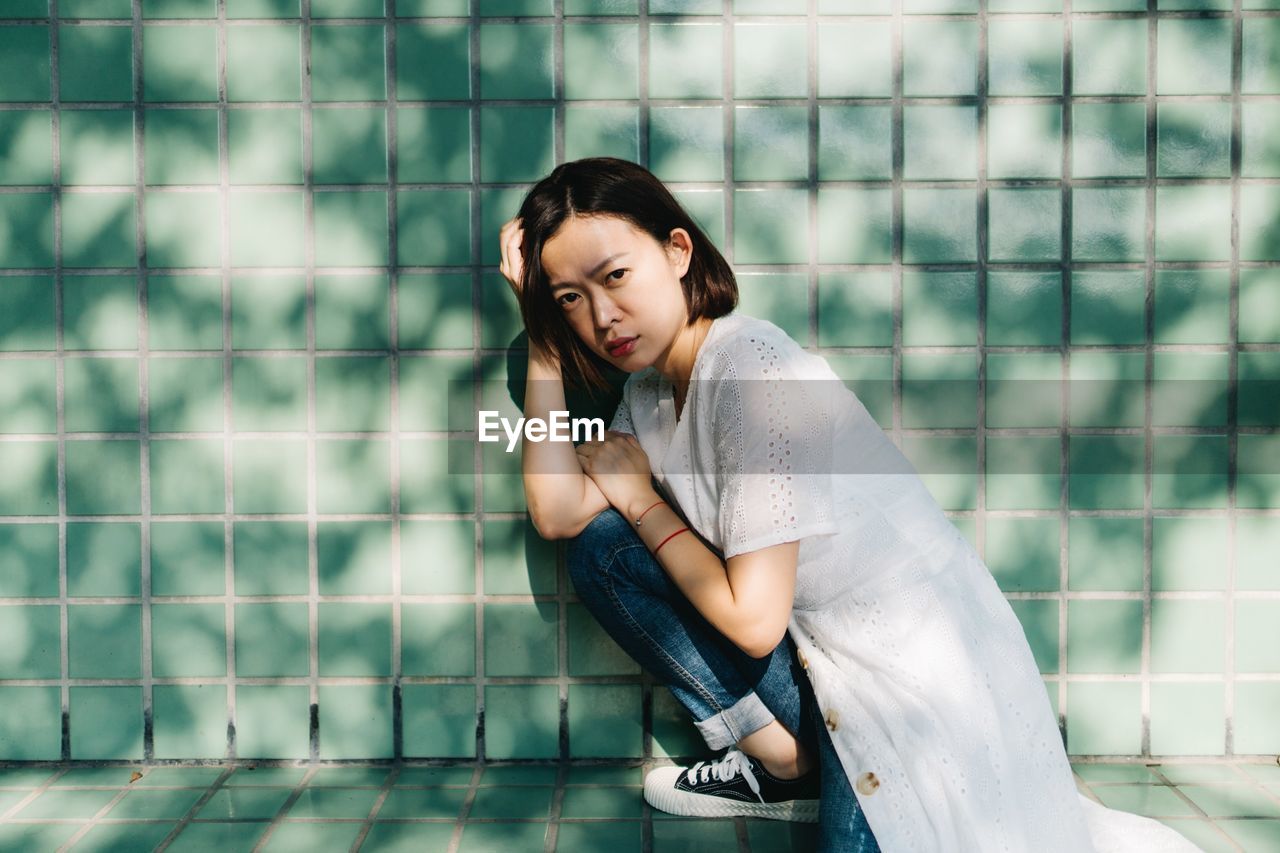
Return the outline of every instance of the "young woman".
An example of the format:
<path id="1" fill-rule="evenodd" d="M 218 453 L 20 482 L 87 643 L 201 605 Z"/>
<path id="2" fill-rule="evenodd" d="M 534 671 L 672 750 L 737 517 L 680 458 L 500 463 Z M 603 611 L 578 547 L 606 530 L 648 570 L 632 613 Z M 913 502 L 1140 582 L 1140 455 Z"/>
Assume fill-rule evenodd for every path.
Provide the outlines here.
<path id="1" fill-rule="evenodd" d="M 819 822 L 820 847 L 830 851 L 982 851 L 1195 850 L 1181 836 L 1153 821 L 1105 809 L 1078 795 L 1047 695 L 1019 623 L 977 554 L 932 499 L 912 467 L 821 358 L 807 353 L 773 324 L 735 313 L 737 288 L 729 265 L 659 180 L 639 165 L 606 157 L 562 164 L 533 188 L 501 234 L 502 272 L 517 292 L 530 341 L 524 416 L 543 418 L 566 408 L 562 371 L 579 383 L 599 382 L 601 360 L 631 374 L 610 430 L 600 442 L 524 442 L 523 471 L 529 514 L 543 537 L 569 539 L 569 571 L 581 600 L 623 649 L 668 684 L 712 749 L 730 748 L 719 760 L 651 771 L 643 793 L 654 808 L 683 815 L 744 815 Z"/>

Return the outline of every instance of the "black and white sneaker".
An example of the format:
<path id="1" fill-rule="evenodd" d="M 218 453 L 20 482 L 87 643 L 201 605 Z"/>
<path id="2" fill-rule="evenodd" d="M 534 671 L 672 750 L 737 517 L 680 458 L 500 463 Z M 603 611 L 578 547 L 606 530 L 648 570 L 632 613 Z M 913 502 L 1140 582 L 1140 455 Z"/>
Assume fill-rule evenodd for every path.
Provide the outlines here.
<path id="1" fill-rule="evenodd" d="M 676 766 L 660 767 L 650 772 L 644 781 L 644 797 L 652 807 L 671 814 L 702 817 L 743 816 L 809 823 L 818 822 L 819 804 L 819 773 L 816 768 L 796 780 L 781 780 L 769 774 L 759 762 L 736 749 L 731 749 L 720 759 L 713 762 L 699 762 L 689 768 Z"/>

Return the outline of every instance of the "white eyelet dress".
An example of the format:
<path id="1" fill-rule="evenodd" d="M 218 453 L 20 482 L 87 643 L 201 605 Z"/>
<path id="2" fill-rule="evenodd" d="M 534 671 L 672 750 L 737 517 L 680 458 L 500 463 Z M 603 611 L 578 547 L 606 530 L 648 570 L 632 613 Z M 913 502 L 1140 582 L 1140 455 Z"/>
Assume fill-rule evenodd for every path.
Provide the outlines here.
<path id="1" fill-rule="evenodd" d="M 683 413 L 677 421 L 671 385 L 651 367 L 630 376 L 611 429 L 636 434 L 661 488 L 697 532 L 727 558 L 787 541 L 801 541 L 791 630 L 840 759 L 881 847 L 887 853 L 971 853 L 1195 851 L 1194 846 L 1157 821 L 1104 808 L 1078 794 L 1047 694 L 1020 624 L 979 555 L 942 512 L 911 465 L 821 357 L 807 353 L 772 323 L 735 313 L 715 320 L 698 353 Z"/>

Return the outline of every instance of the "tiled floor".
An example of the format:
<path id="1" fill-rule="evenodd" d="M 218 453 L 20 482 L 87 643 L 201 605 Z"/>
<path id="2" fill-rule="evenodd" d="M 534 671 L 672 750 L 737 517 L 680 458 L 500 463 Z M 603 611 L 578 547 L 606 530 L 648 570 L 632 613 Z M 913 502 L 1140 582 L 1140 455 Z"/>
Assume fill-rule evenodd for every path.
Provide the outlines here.
<path id="1" fill-rule="evenodd" d="M 521 766 L 381 767 L 362 765 L 311 767 L 140 767 L 116 766 L 0 769 L 0 849 L 34 853 L 72 848 L 77 851 L 215 850 L 221 853 L 256 850 L 470 851 L 607 850 L 611 852 L 700 850 L 779 851 L 813 849 L 813 827 L 754 820 L 683 820 L 650 811 L 639 795 L 643 768 L 619 766 Z M 1205 764 L 1128 765 L 1112 764 L 1077 765 L 1078 784 L 1108 805 L 1161 818 L 1208 851 L 1280 851 L 1280 764 Z"/>

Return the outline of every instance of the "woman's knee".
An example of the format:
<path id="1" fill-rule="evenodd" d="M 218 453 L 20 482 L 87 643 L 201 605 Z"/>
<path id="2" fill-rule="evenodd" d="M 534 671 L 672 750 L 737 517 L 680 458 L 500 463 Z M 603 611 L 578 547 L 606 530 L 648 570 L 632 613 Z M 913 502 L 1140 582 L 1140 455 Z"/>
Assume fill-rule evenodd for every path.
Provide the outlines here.
<path id="1" fill-rule="evenodd" d="M 575 586 L 580 592 L 598 580 L 601 574 L 600 569 L 628 536 L 634 536 L 629 524 L 616 509 L 609 507 L 597 514 L 578 535 L 568 541 L 566 559 L 568 573 Z"/>

